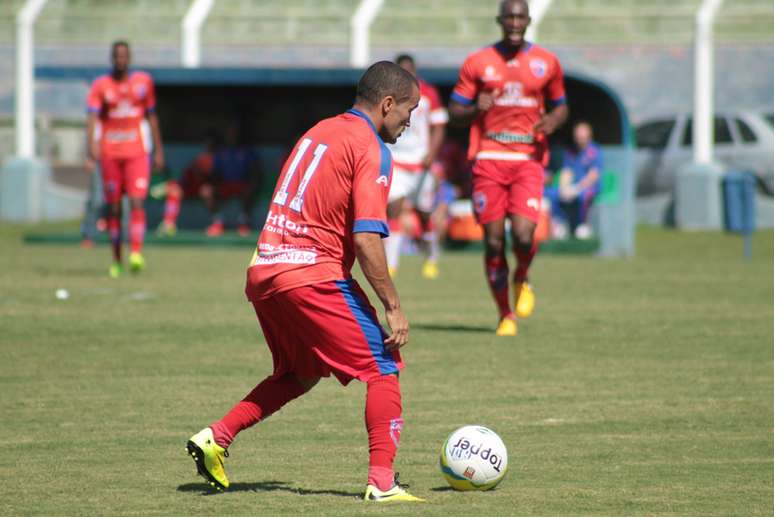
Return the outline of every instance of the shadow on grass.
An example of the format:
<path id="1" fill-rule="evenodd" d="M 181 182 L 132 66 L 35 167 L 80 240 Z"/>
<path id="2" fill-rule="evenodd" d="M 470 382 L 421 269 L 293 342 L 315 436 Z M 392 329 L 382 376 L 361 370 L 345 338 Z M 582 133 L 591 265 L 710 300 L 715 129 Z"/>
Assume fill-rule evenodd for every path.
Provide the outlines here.
<path id="1" fill-rule="evenodd" d="M 439 486 L 431 489 L 431 491 L 436 492 L 450 492 L 455 490 L 449 486 Z"/>
<path id="2" fill-rule="evenodd" d="M 411 325 L 411 329 L 427 330 L 434 331 L 466 332 L 477 333 L 491 333 L 495 330 L 493 327 L 485 326 L 450 324 L 446 325 L 442 324 L 431 324 L 415 323 Z"/>
<path id="3" fill-rule="evenodd" d="M 225 492 L 219 492 L 204 483 L 189 483 L 178 486 L 177 490 L 183 492 L 192 492 L 207 496 L 216 495 L 227 492 L 263 492 L 282 491 L 304 496 L 309 495 L 330 495 L 344 497 L 358 498 L 363 495 L 360 493 L 343 491 L 339 490 L 320 490 L 299 488 L 291 486 L 286 482 L 282 481 L 264 481 L 261 482 L 232 483 Z"/>

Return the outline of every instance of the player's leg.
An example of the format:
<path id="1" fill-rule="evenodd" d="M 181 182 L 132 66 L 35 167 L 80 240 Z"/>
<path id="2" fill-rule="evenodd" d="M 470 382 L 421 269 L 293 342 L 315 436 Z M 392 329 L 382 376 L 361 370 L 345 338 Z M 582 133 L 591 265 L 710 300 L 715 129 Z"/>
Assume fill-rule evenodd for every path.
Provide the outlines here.
<path id="1" fill-rule="evenodd" d="M 123 271 L 121 251 L 122 246 L 121 217 L 121 201 L 123 192 L 122 169 L 122 161 L 106 157 L 101 159 L 100 166 L 103 182 L 104 197 L 107 208 L 107 224 L 113 260 L 108 273 L 113 278 L 119 277 Z"/>
<path id="2" fill-rule="evenodd" d="M 373 376 L 367 383 L 367 390 L 365 412 L 365 421 L 369 444 L 369 466 L 367 488 L 364 496 L 365 500 L 378 502 L 395 501 L 412 501 L 419 502 L 423 500 L 408 493 L 398 482 L 393 466 L 398 447 L 403 426 L 401 392 L 397 374 Z"/>
<path id="3" fill-rule="evenodd" d="M 170 179 L 167 183 L 163 219 L 156 232 L 161 236 L 172 236 L 176 233 L 177 227 L 177 221 L 179 216 L 181 204 L 183 197 L 183 188 L 176 180 Z"/>
<path id="4" fill-rule="evenodd" d="M 245 237 L 250 235 L 250 222 L 252 210 L 258 193 L 259 185 L 253 182 L 245 182 L 238 196 L 240 200 L 241 210 L 239 217 L 237 231 L 239 235 Z"/>
<path id="5" fill-rule="evenodd" d="M 213 173 L 211 184 L 211 195 L 209 199 L 208 206 L 212 218 L 211 223 L 205 230 L 206 235 L 212 237 L 217 237 L 223 234 L 224 230 L 224 223 L 223 216 L 220 212 L 221 205 L 223 200 L 224 188 L 224 181 L 217 173 Z"/>
<path id="6" fill-rule="evenodd" d="M 415 174 L 396 167 L 393 171 L 393 176 L 388 197 L 387 215 L 390 234 L 384 241 L 386 258 L 390 275 L 394 277 L 397 272 L 404 236 L 404 231 L 401 219 L 405 205 L 407 196 L 412 191 L 412 186 L 415 182 Z"/>
<path id="7" fill-rule="evenodd" d="M 257 385 L 251 392 L 220 419 L 193 436 L 188 441 L 186 449 L 196 463 L 198 473 L 214 487 L 218 489 L 228 488 L 229 481 L 224 468 L 224 462 L 228 454 L 228 448 L 240 432 L 258 423 L 277 411 L 284 405 L 307 392 L 318 382 L 320 378 L 303 378 L 290 373 L 277 378 L 270 376 Z"/>
<path id="8" fill-rule="evenodd" d="M 498 335 L 511 336 L 517 333 L 515 318 L 510 306 L 508 277 L 509 271 L 505 251 L 505 221 L 508 191 L 506 186 L 498 181 L 500 173 L 497 169 L 500 165 L 489 161 L 479 161 L 474 165 L 473 188 L 473 201 L 476 217 L 484 229 L 484 239 L 485 251 L 484 256 L 485 276 L 497 308 L 500 322 L 496 331 Z"/>
<path id="9" fill-rule="evenodd" d="M 130 246 L 129 266 L 132 272 L 138 272 L 145 268 L 145 260 L 142 253 L 146 229 L 146 215 L 144 207 L 144 202 L 147 196 L 150 180 L 150 158 L 146 154 L 125 161 L 126 192 L 130 202 L 129 238 Z"/>
<path id="10" fill-rule="evenodd" d="M 438 263 L 440 255 L 440 245 L 438 235 L 433 224 L 432 213 L 435 206 L 438 188 L 438 184 L 434 175 L 429 171 L 425 171 L 420 177 L 417 186 L 413 203 L 417 210 L 422 228 L 422 247 L 426 255 L 426 259 L 423 265 L 422 272 L 423 277 L 429 279 L 435 279 L 439 276 Z"/>
<path id="11" fill-rule="evenodd" d="M 397 273 L 404 236 L 404 228 L 401 220 L 405 198 L 401 197 L 389 202 L 387 208 L 387 216 L 390 235 L 383 240 L 385 248 L 385 253 L 388 266 L 388 270 L 391 277 L 394 277 Z"/>
<path id="12" fill-rule="evenodd" d="M 222 418 L 203 429 L 189 440 L 186 448 L 196 463 L 198 473 L 217 489 L 227 488 L 229 484 L 224 468 L 224 458 L 228 455 L 227 450 L 238 433 L 256 424 L 276 412 L 286 404 L 310 390 L 319 380 L 320 376 L 304 362 L 298 359 L 304 355 L 298 353 L 298 337 L 292 330 L 294 322 L 286 319 L 288 307 L 273 298 L 254 302 L 254 306 L 267 342 L 272 354 L 275 367 L 273 375 L 266 378 L 257 385 L 239 402 L 230 409 Z M 303 373 L 293 371 L 298 366 Z M 290 306 L 291 311 L 298 309 Z"/>
<path id="13" fill-rule="evenodd" d="M 535 231 L 540 214 L 540 204 L 543 193 L 543 170 L 541 165 L 532 161 L 520 163 L 516 172 L 515 179 L 510 188 L 508 210 L 510 215 L 513 250 L 517 260 L 517 264 L 514 274 L 514 304 L 517 316 L 524 318 L 529 316 L 533 312 L 535 303 L 535 296 L 531 286 L 528 281 L 528 272 L 538 249 L 538 244 L 534 237 Z"/>

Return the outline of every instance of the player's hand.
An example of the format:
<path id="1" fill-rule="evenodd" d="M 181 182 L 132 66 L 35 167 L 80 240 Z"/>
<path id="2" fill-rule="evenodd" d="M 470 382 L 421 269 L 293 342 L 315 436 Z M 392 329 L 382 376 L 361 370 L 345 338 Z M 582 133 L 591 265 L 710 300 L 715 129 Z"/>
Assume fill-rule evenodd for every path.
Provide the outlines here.
<path id="1" fill-rule="evenodd" d="M 154 168 L 157 171 L 161 171 L 164 166 L 164 155 L 162 150 L 160 148 L 154 152 L 153 158 Z"/>
<path id="2" fill-rule="evenodd" d="M 402 311 L 398 308 L 396 309 L 386 310 L 386 318 L 392 334 L 384 340 L 386 349 L 393 351 L 399 349 L 408 343 L 408 334 L 409 326 L 408 321 Z"/>
<path id="3" fill-rule="evenodd" d="M 480 93 L 477 99 L 476 107 L 479 112 L 487 111 L 494 105 L 495 99 L 499 96 L 500 90 L 495 90 L 490 92 L 486 91 Z"/>
<path id="4" fill-rule="evenodd" d="M 542 133 L 548 135 L 552 134 L 557 128 L 559 124 L 552 116 L 548 115 L 544 115 L 533 127 L 535 133 Z"/>

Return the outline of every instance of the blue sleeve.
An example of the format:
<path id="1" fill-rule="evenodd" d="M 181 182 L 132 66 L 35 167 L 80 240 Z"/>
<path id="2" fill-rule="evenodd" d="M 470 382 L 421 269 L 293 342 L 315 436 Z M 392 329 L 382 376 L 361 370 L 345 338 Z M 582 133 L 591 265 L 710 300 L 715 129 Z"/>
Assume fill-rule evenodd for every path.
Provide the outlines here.
<path id="1" fill-rule="evenodd" d="M 389 236 L 389 230 L 387 225 L 384 221 L 371 219 L 362 219 L 354 221 L 353 233 L 375 233 L 380 234 L 383 238 Z"/>

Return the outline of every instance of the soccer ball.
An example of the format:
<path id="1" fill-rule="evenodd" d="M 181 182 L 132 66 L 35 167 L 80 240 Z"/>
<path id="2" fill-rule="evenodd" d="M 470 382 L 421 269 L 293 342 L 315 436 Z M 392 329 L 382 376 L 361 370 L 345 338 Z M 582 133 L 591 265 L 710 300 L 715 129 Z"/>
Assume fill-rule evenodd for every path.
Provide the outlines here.
<path id="1" fill-rule="evenodd" d="M 446 440 L 440 453 L 440 467 L 442 474 L 451 487 L 456 490 L 465 491 L 477 490 L 481 491 L 493 488 L 502 480 L 507 470 L 508 460 L 506 447 L 499 436 L 494 431 L 482 426 L 464 426 L 454 431 Z"/>

